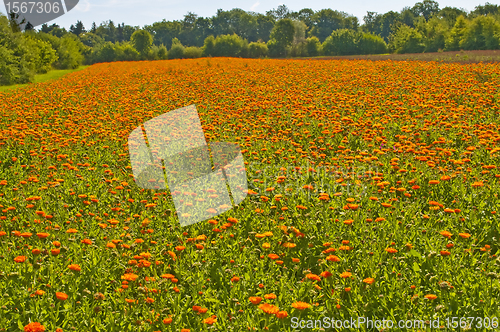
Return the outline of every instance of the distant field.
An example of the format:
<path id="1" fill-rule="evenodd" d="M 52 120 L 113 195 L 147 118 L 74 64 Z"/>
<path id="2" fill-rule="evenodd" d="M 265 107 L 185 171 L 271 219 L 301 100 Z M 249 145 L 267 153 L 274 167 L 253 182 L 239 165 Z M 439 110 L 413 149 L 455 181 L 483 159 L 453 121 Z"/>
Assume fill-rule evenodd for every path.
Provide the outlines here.
<path id="1" fill-rule="evenodd" d="M 181 60 L 102 63 L 43 84 L 31 84 L 0 96 L 0 332 L 159 332 L 319 331 L 296 328 L 299 321 L 327 320 L 322 331 L 438 331 L 434 324 L 438 318 L 443 331 L 460 331 L 457 327 L 472 323 L 471 331 L 498 331 L 500 307 L 500 250 L 499 243 L 500 183 L 500 64 L 463 64 L 414 61 L 395 61 L 202 58 Z M 180 227 L 171 195 L 167 190 L 145 190 L 136 185 L 128 151 L 128 138 L 132 130 L 161 114 L 195 103 L 208 141 L 236 142 L 241 147 L 247 169 L 249 196 L 234 209 L 191 226 Z M 326 327 L 364 317 L 380 324 L 383 319 L 394 324 L 392 329 Z M 188 189 L 180 193 L 188 206 L 198 204 Z M 424 327 L 397 328 L 405 323 L 426 322 Z"/>
<path id="2" fill-rule="evenodd" d="M 319 60 L 324 59 L 349 59 L 374 60 L 387 60 L 404 61 L 408 60 L 431 61 L 435 61 L 449 63 L 453 62 L 456 63 L 477 63 L 481 62 L 486 63 L 495 63 L 500 61 L 500 50 L 480 50 L 476 51 L 457 51 L 445 52 L 423 53 L 397 54 L 373 55 L 362 55 L 340 56 L 326 56 L 306 58 L 307 59 L 315 59 Z"/>

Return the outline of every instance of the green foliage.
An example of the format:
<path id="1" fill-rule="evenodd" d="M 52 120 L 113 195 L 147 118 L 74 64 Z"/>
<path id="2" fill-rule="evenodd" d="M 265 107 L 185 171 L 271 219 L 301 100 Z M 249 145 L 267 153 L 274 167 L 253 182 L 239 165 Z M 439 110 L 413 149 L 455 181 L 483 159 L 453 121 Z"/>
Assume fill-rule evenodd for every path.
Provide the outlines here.
<path id="1" fill-rule="evenodd" d="M 286 52 L 286 48 L 284 45 L 280 44 L 274 39 L 270 39 L 267 43 L 269 57 L 280 57 L 284 56 Z"/>
<path id="2" fill-rule="evenodd" d="M 215 46 L 215 39 L 213 35 L 209 35 L 204 41 L 204 45 L 202 48 L 202 56 L 206 57 L 215 55 L 214 54 Z"/>
<path id="3" fill-rule="evenodd" d="M 132 34 L 131 39 L 132 44 L 135 48 L 141 55 L 141 56 L 146 57 L 151 49 L 151 47 L 153 43 L 153 38 L 149 32 L 145 30 L 137 30 Z"/>
<path id="4" fill-rule="evenodd" d="M 321 54 L 322 52 L 322 46 L 318 38 L 314 36 L 306 39 L 306 51 L 309 57 L 310 56 L 317 56 Z"/>
<path id="5" fill-rule="evenodd" d="M 325 55 L 348 55 L 357 54 L 358 50 L 358 43 L 361 38 L 361 33 L 352 30 L 346 29 L 340 29 L 335 31 L 324 41 L 323 45 L 323 51 Z"/>
<path id="6" fill-rule="evenodd" d="M 202 57 L 202 48 L 193 46 L 191 47 L 187 47 L 185 48 L 184 57 L 187 58 L 198 58 Z"/>
<path id="7" fill-rule="evenodd" d="M 172 41 L 172 46 L 170 50 L 169 52 L 168 50 L 168 59 L 179 59 L 184 57 L 185 48 L 177 38 L 173 38 Z"/>
<path id="8" fill-rule="evenodd" d="M 266 44 L 267 43 L 259 42 L 253 42 L 249 44 L 248 49 L 248 56 L 251 58 L 258 58 L 265 57 L 268 53 L 268 48 Z"/>
<path id="9" fill-rule="evenodd" d="M 312 27 L 310 32 L 310 36 L 316 36 L 322 43 L 331 35 L 333 31 L 340 29 L 348 29 L 357 30 L 358 26 L 358 22 L 357 17 L 351 16 L 344 12 L 335 11 L 331 9 L 324 9 L 319 11 L 318 11 L 312 15 L 311 20 Z"/>
<path id="10" fill-rule="evenodd" d="M 232 35 L 223 35 L 219 36 L 215 39 L 215 43 L 214 56 L 231 57 L 246 57 L 248 49 L 248 44 L 247 40 L 242 39 L 239 35 L 234 34 Z"/>
<path id="11" fill-rule="evenodd" d="M 270 39 L 275 40 L 277 44 L 281 47 L 285 48 L 291 45 L 294 39 L 295 31 L 295 27 L 293 21 L 290 19 L 283 19 L 278 21 L 275 26 L 271 32 Z"/>
<path id="12" fill-rule="evenodd" d="M 425 46 L 424 52 L 436 52 L 440 49 L 445 49 L 445 41 L 447 37 L 447 33 L 445 23 L 441 20 L 436 17 L 433 17 L 427 21 L 422 18 L 416 23 L 416 27 L 417 31 L 421 33 L 423 37 L 423 42 Z"/>
<path id="13" fill-rule="evenodd" d="M 386 43 L 382 37 L 367 33 L 363 33 L 357 44 L 358 50 L 357 54 L 383 54 L 388 52 L 388 48 Z"/>
<path id="14" fill-rule="evenodd" d="M 425 49 L 425 45 L 423 42 L 423 38 L 422 34 L 415 29 L 401 23 L 396 29 L 396 31 L 391 36 L 389 45 L 390 49 L 399 54 L 406 53 L 422 53 Z"/>
<path id="15" fill-rule="evenodd" d="M 35 65 L 35 70 L 37 74 L 42 74 L 46 73 L 51 70 L 54 62 L 58 60 L 58 56 L 56 51 L 51 47 L 50 43 L 37 39 L 32 36 L 25 34 L 25 40 L 27 49 L 27 53 L 33 57 L 32 59 Z"/>
<path id="16" fill-rule="evenodd" d="M 465 31 L 462 39 L 458 45 L 465 50 L 474 50 L 499 49 L 500 39 L 499 41 L 500 27 L 500 23 L 491 16 L 478 16 L 472 20 Z"/>
<path id="17" fill-rule="evenodd" d="M 460 43 L 464 36 L 467 29 L 469 23 L 464 16 L 461 15 L 457 17 L 456 22 L 454 26 L 450 32 L 449 37 L 445 41 L 445 51 L 455 51 L 460 49 Z"/>

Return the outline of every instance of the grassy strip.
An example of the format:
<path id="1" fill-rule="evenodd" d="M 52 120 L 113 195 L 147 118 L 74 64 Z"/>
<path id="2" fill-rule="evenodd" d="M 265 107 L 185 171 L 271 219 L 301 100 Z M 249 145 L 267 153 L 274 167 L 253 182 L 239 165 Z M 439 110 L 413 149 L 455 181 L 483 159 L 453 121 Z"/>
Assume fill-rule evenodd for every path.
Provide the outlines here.
<path id="1" fill-rule="evenodd" d="M 20 84 L 4 86 L 0 86 L 0 92 L 8 92 L 15 89 L 27 86 L 34 83 L 39 83 L 57 79 L 67 74 L 78 71 L 82 70 L 88 67 L 89 66 L 81 66 L 76 69 L 58 70 L 53 70 L 45 74 L 40 74 L 35 76 L 34 81 L 34 82 L 24 84 Z"/>

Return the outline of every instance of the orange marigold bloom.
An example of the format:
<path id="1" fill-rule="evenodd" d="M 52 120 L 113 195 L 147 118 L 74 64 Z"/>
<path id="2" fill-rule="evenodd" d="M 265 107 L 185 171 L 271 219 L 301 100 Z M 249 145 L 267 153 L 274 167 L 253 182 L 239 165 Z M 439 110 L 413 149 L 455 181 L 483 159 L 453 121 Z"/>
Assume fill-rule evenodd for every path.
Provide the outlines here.
<path id="1" fill-rule="evenodd" d="M 362 281 L 364 282 L 371 285 L 372 284 L 376 281 L 375 280 L 374 278 L 367 278 Z"/>
<path id="2" fill-rule="evenodd" d="M 283 319 L 287 317 L 288 315 L 286 311 L 278 311 L 280 312 L 276 313 L 276 317 L 280 319 Z"/>
<path id="3" fill-rule="evenodd" d="M 81 267 L 77 264 L 72 264 L 68 266 L 69 269 L 75 271 L 81 271 Z"/>
<path id="4" fill-rule="evenodd" d="M 213 324 L 217 321 L 217 319 L 212 317 L 207 317 L 209 318 L 205 318 L 203 321 L 204 324 L 212 325 Z"/>
<path id="5" fill-rule="evenodd" d="M 339 262 L 341 260 L 338 256 L 334 255 L 329 255 L 326 259 L 326 260 L 335 262 Z"/>
<path id="6" fill-rule="evenodd" d="M 51 253 L 53 256 L 57 256 L 60 252 L 60 249 L 51 249 Z"/>
<path id="7" fill-rule="evenodd" d="M 312 274 L 307 274 L 306 277 L 307 278 L 311 280 L 317 281 L 321 281 L 321 279 L 318 275 Z"/>
<path id="8" fill-rule="evenodd" d="M 50 235 L 47 233 L 38 233 L 36 234 L 38 238 L 43 239 L 48 237 Z"/>
<path id="9" fill-rule="evenodd" d="M 397 253 L 398 251 L 397 249 L 391 248 L 386 248 L 385 251 L 387 251 L 389 253 Z"/>
<path id="10" fill-rule="evenodd" d="M 441 253 L 440 254 L 443 256 L 447 256 L 451 254 L 449 251 L 443 250 L 439 252 Z"/>
<path id="11" fill-rule="evenodd" d="M 466 239 L 467 237 L 468 239 L 471 235 L 472 234 L 466 233 L 459 233 L 459 236 Z"/>
<path id="12" fill-rule="evenodd" d="M 264 298 L 267 299 L 275 299 L 278 297 L 273 293 L 268 294 L 264 295 Z"/>
<path id="13" fill-rule="evenodd" d="M 431 180 L 430 179 L 429 184 L 438 184 L 441 182 L 438 180 Z"/>
<path id="14" fill-rule="evenodd" d="M 260 303 L 262 300 L 262 298 L 260 297 L 250 297 L 249 300 L 252 304 L 256 305 Z"/>
<path id="15" fill-rule="evenodd" d="M 56 297 L 60 300 L 64 301 L 65 300 L 68 298 L 68 295 L 62 292 L 56 292 Z"/>
<path id="16" fill-rule="evenodd" d="M 45 327 L 40 323 L 36 322 L 31 322 L 33 323 L 30 323 L 24 327 L 24 332 L 43 332 L 45 331 Z"/>
<path id="17" fill-rule="evenodd" d="M 257 307 L 265 312 L 265 313 L 270 314 L 275 314 L 279 312 L 279 308 L 276 306 L 266 303 L 259 305 L 259 307 Z"/>
<path id="18" fill-rule="evenodd" d="M 75 229 L 71 228 L 67 230 L 66 233 L 75 233 L 79 232 Z"/>
<path id="19" fill-rule="evenodd" d="M 127 273 L 125 274 L 120 278 L 123 280 L 131 281 L 135 281 L 138 277 L 138 275 L 131 273 Z"/>
<path id="20" fill-rule="evenodd" d="M 169 324 L 173 321 L 172 318 L 165 318 L 163 321 L 164 324 Z"/>
<path id="21" fill-rule="evenodd" d="M 299 310 L 303 310 L 308 308 L 312 306 L 311 305 L 305 302 L 299 301 L 292 303 L 292 307 L 293 307 Z"/>
<path id="22" fill-rule="evenodd" d="M 321 273 L 320 276 L 324 278 L 328 278 L 328 277 L 332 276 L 332 273 L 328 271 L 325 271 Z"/>
<path id="23" fill-rule="evenodd" d="M 93 243 L 92 242 L 90 239 L 84 239 L 80 241 L 82 242 L 81 243 L 89 245 Z"/>
<path id="24" fill-rule="evenodd" d="M 344 272 L 340 274 L 340 277 L 345 278 L 351 277 L 353 275 L 349 272 Z"/>
<path id="25" fill-rule="evenodd" d="M 447 231 L 442 231 L 439 233 L 443 236 L 447 238 L 449 238 L 453 235 L 449 232 Z"/>
<path id="26" fill-rule="evenodd" d="M 268 257 L 273 260 L 278 259 L 279 257 L 279 255 L 272 253 L 273 254 L 269 254 Z"/>
<path id="27" fill-rule="evenodd" d="M 239 277 L 235 276 L 232 278 L 231 277 L 231 282 L 237 282 L 241 279 Z"/>
<path id="28" fill-rule="evenodd" d="M 437 296 L 433 294 L 428 294 L 424 296 L 426 298 L 430 300 L 433 300 L 437 298 Z"/>
<path id="29" fill-rule="evenodd" d="M 14 258 L 14 261 L 18 263 L 22 263 L 26 261 L 26 257 L 24 256 L 18 256 Z"/>

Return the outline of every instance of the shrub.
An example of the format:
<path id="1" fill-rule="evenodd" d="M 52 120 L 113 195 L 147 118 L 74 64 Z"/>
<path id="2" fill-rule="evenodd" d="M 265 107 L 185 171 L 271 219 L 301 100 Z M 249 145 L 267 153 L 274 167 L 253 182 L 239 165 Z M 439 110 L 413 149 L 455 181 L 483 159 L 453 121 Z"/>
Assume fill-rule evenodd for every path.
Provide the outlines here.
<path id="1" fill-rule="evenodd" d="M 200 58 L 202 55 L 202 48 L 192 46 L 194 47 L 189 47 L 185 48 L 184 57 L 187 58 Z"/>
<path id="2" fill-rule="evenodd" d="M 170 50 L 169 52 L 168 50 L 168 59 L 179 59 L 184 57 L 185 48 L 177 38 L 173 38 L 172 41 L 172 46 Z"/>
<path id="3" fill-rule="evenodd" d="M 306 49 L 308 56 L 316 56 L 320 55 L 322 51 L 322 47 L 320 42 L 318 38 L 314 36 L 306 39 Z"/>
<path id="4" fill-rule="evenodd" d="M 211 35 L 204 39 L 204 45 L 202 48 L 202 56 L 206 57 L 211 56 L 213 56 L 215 53 L 215 38 Z"/>
<path id="5" fill-rule="evenodd" d="M 374 35 L 367 33 L 363 33 L 358 43 L 358 54 L 383 54 L 388 52 L 387 44 L 382 37 Z"/>
<path id="6" fill-rule="evenodd" d="M 423 37 L 417 30 L 406 25 L 402 24 L 397 28 L 395 33 L 390 36 L 390 45 L 394 52 L 399 54 L 406 53 L 420 53 L 425 50 L 425 46 L 423 42 Z"/>
<path id="7" fill-rule="evenodd" d="M 325 55 L 352 55 L 358 53 L 358 42 L 361 38 L 361 33 L 348 29 L 340 29 L 335 31 L 328 37 L 327 37 L 323 44 L 323 50 Z"/>
<path id="8" fill-rule="evenodd" d="M 253 42 L 249 44 L 248 49 L 248 56 L 251 58 L 256 58 L 265 57 L 268 53 L 268 48 L 266 44 L 267 43 L 259 42 Z"/>
<path id="9" fill-rule="evenodd" d="M 213 56 L 230 57 L 243 57 L 247 55 L 248 47 L 248 42 L 237 35 L 233 34 L 234 35 L 219 35 L 215 40 L 215 48 L 213 52 Z"/>

